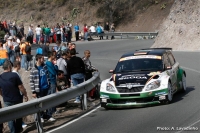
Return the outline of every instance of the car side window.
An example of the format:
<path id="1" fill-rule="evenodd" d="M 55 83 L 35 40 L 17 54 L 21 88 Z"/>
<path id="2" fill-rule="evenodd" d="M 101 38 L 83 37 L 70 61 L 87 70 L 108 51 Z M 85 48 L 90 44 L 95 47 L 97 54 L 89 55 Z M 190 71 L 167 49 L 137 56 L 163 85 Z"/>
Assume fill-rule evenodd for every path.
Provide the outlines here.
<path id="1" fill-rule="evenodd" d="M 165 54 L 163 57 L 163 61 L 164 67 L 165 69 L 169 69 L 170 66 L 171 68 L 171 64 L 169 59 L 167 55 Z"/>
<path id="2" fill-rule="evenodd" d="M 173 53 L 169 53 L 168 56 L 172 66 L 175 64 L 175 60 L 173 55 L 171 54 Z"/>

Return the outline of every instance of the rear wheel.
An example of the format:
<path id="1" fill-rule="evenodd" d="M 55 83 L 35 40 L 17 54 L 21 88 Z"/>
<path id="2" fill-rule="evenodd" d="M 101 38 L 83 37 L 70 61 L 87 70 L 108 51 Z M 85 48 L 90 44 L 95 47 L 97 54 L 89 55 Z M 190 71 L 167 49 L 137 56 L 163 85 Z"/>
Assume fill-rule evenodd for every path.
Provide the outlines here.
<path id="1" fill-rule="evenodd" d="M 182 83 L 182 85 L 181 88 L 182 86 L 181 90 L 182 92 L 186 92 L 186 77 L 183 73 L 182 78 L 182 82 L 181 80 Z"/>

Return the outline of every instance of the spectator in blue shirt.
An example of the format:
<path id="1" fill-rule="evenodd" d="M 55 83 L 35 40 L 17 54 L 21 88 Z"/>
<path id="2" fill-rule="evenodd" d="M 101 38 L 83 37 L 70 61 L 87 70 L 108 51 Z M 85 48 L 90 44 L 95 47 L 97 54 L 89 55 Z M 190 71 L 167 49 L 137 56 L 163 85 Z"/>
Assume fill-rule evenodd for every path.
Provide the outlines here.
<path id="1" fill-rule="evenodd" d="M 48 54 L 48 62 L 47 60 L 46 65 L 48 70 L 50 81 L 50 86 L 48 91 L 48 95 L 56 93 L 56 78 L 58 70 L 58 69 L 57 65 L 54 65 L 53 63 L 56 59 L 56 55 L 55 57 L 54 53 L 50 52 Z M 49 109 L 49 113 L 51 117 L 55 111 L 56 113 L 56 109 L 57 108 L 53 107 Z"/>
<path id="2" fill-rule="evenodd" d="M 30 74 L 30 85 L 32 92 L 32 97 L 34 98 L 38 98 L 42 97 L 47 96 L 50 90 L 49 88 L 50 82 L 49 73 L 47 67 L 44 63 L 44 59 L 43 55 L 39 54 L 37 54 L 36 57 L 36 62 L 35 66 L 31 69 Z M 55 121 L 55 120 L 52 116 L 50 109 L 46 110 L 46 113 L 42 112 L 41 113 L 41 122 L 44 122 L 44 117 L 46 114 L 47 119 L 50 121 Z"/>
<path id="3" fill-rule="evenodd" d="M 75 34 L 76 40 L 77 42 L 79 39 L 79 27 L 77 22 L 76 25 L 74 27 Z"/>

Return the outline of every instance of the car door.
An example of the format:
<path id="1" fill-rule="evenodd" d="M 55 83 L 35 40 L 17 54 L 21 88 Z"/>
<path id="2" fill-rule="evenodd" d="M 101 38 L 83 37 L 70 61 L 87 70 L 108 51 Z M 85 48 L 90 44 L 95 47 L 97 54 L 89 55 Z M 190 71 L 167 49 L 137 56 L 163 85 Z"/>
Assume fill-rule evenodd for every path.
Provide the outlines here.
<path id="1" fill-rule="evenodd" d="M 177 76 L 179 67 L 179 63 L 175 61 L 175 59 L 171 52 L 168 52 L 168 57 L 170 61 L 171 67 L 172 65 L 172 70 L 174 74 L 175 86 L 174 87 L 177 92 Z"/>
<path id="2" fill-rule="evenodd" d="M 173 70 L 171 65 L 170 60 L 167 53 L 166 52 L 163 56 L 163 60 L 164 68 L 166 72 L 170 77 L 171 82 L 173 90 L 174 93 L 175 87 L 173 86 L 177 85 L 174 83 L 176 83 L 176 79 L 174 70 Z"/>

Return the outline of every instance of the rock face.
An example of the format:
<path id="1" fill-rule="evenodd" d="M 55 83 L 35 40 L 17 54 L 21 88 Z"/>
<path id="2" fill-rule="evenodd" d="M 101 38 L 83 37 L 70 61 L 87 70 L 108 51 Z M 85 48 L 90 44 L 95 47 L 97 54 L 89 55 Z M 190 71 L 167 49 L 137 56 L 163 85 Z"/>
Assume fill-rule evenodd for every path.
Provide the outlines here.
<path id="1" fill-rule="evenodd" d="M 156 39 L 154 45 L 151 47 L 172 47 L 174 51 L 175 50 L 187 50 L 191 51 L 200 50 L 200 18 L 200 1 L 198 0 L 175 0 L 175 1 L 172 7 L 169 15 L 160 27 L 159 34 Z"/>

